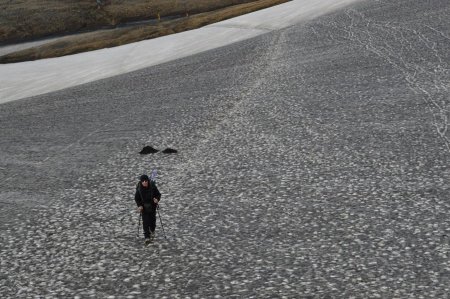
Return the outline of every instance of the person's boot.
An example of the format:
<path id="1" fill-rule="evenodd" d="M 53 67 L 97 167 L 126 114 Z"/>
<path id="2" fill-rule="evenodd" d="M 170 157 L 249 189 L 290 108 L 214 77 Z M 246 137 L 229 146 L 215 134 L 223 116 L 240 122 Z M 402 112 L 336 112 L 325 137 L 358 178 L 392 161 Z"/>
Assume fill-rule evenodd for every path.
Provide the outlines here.
<path id="1" fill-rule="evenodd" d="M 143 244 L 148 245 L 151 243 L 151 239 L 150 238 L 146 238 L 145 241 L 146 242 Z"/>

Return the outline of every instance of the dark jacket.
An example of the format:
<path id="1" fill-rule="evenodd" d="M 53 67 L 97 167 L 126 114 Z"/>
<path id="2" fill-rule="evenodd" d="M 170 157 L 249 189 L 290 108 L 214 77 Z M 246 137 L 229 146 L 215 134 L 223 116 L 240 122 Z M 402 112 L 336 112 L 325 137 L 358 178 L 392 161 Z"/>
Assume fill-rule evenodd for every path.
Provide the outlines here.
<path id="1" fill-rule="evenodd" d="M 148 188 L 144 188 L 141 183 L 140 181 L 136 189 L 135 197 L 135 201 L 138 207 L 141 206 L 145 207 L 144 208 L 144 212 L 149 213 L 155 213 L 156 211 L 157 204 L 154 203 L 153 198 L 155 198 L 159 201 L 161 199 L 161 195 L 154 182 L 149 182 L 149 186 Z"/>

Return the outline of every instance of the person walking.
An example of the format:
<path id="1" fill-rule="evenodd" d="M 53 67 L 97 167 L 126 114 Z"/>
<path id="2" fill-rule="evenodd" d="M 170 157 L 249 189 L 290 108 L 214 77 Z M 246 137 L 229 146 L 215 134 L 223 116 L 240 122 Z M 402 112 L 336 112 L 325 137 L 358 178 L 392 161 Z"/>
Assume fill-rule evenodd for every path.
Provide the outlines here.
<path id="1" fill-rule="evenodd" d="M 153 181 L 150 181 L 149 177 L 145 174 L 140 176 L 140 180 L 136 189 L 135 197 L 135 201 L 138 207 L 138 211 L 141 213 L 142 217 L 143 228 L 145 240 L 145 245 L 147 245 L 154 239 L 156 226 L 156 213 L 158 204 L 161 198 L 161 194 Z"/>

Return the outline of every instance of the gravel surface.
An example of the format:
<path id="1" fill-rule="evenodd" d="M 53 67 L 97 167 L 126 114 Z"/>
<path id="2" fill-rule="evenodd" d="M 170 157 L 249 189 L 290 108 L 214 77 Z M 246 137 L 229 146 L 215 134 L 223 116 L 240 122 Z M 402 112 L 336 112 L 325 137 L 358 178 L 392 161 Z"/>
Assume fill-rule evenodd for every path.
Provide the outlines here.
<path id="1" fill-rule="evenodd" d="M 448 298 L 450 293 L 450 149 L 448 123 L 450 116 L 450 21 L 449 1 L 368 1 L 316 19 L 246 41 L 162 65 L 41 96 L 0 105 L 0 205 L 0 293 L 3 298 L 30 297 L 177 298 Z M 142 236 L 137 236 L 138 216 L 134 210 L 134 186 L 141 172 L 159 170 L 158 185 L 163 196 L 160 211 L 167 239 L 158 222 L 156 243 L 144 248 Z M 144 156 L 137 154 L 147 144 L 161 150 L 170 147 L 178 150 L 178 154 L 166 155 L 161 152 Z"/>

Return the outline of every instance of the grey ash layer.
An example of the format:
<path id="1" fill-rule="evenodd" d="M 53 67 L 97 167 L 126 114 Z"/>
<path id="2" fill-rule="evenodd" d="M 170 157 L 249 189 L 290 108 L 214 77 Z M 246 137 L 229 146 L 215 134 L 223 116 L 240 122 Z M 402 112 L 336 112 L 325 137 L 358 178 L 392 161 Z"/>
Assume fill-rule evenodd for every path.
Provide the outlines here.
<path id="1" fill-rule="evenodd" d="M 0 105 L 0 199 L 1 203 L 0 292 L 3 298 L 43 296 L 53 297 L 180 298 L 448 298 L 450 291 L 450 225 L 449 120 L 450 3 L 446 1 L 411 1 L 367 1 L 318 19 L 237 44 L 151 68 L 62 91 Z M 155 167 L 159 170 L 159 188 L 162 192 L 161 213 L 169 240 L 165 241 L 158 226 L 156 243 L 145 249 L 136 235 L 138 218 L 134 211 L 133 190 L 138 175 Z M 155 154 L 143 156 L 136 153 L 146 144 L 170 146 L 179 149 L 178 155 Z"/>

